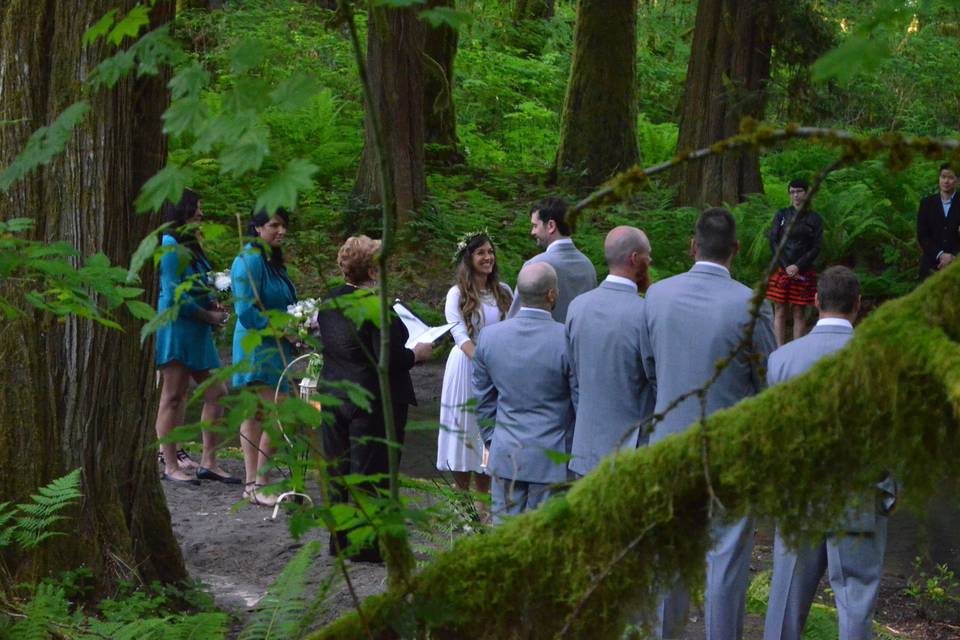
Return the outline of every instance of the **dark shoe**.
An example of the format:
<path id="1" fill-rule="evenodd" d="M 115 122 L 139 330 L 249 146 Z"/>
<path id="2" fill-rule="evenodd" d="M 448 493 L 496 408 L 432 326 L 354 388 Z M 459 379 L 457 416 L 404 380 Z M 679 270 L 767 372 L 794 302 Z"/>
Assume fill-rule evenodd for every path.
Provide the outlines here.
<path id="1" fill-rule="evenodd" d="M 210 480 L 217 481 L 232 485 L 241 484 L 241 480 L 239 478 L 231 476 L 224 476 L 216 473 L 202 466 L 197 468 L 196 475 L 197 479 L 202 480 Z"/>
<path id="2" fill-rule="evenodd" d="M 196 479 L 178 479 L 168 475 L 165 472 L 162 476 L 162 479 L 169 482 L 179 484 L 187 484 L 195 486 L 200 486 L 200 481 Z"/>

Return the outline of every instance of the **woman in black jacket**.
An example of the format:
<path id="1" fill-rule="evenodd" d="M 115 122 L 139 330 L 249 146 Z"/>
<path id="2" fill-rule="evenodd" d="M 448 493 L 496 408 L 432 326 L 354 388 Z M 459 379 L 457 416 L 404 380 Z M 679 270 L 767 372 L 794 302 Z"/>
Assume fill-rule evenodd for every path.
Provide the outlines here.
<path id="1" fill-rule="evenodd" d="M 323 428 L 323 445 L 331 487 L 330 502 L 335 503 L 348 502 L 348 486 L 343 477 L 354 474 L 371 475 L 388 474 L 388 451 L 382 406 L 382 397 L 375 363 L 380 354 L 380 330 L 369 320 L 358 324 L 342 309 L 360 303 L 359 298 L 376 297 L 378 274 L 375 259 L 382 243 L 365 236 L 349 237 L 338 253 L 338 261 L 346 283 L 330 291 L 317 317 L 324 361 L 321 378 L 329 383 L 348 382 L 361 387 L 371 394 L 369 412 L 354 404 L 343 388 L 331 387 L 329 393 L 342 402 L 331 409 L 334 421 Z M 398 444 L 402 445 L 409 406 L 417 404 L 409 371 L 416 363 L 431 358 L 433 344 L 421 343 L 408 350 L 405 346 L 409 336 L 407 329 L 396 316 L 392 316 L 390 327 L 390 359 L 389 384 Z M 348 552 L 354 560 L 380 562 L 380 555 L 375 541 Z M 382 481 L 351 484 L 358 497 L 373 498 L 385 487 Z M 344 553 L 349 545 L 345 529 L 330 539 L 330 555 Z"/>
<path id="2" fill-rule="evenodd" d="M 778 346 L 782 346 L 786 341 L 786 322 L 787 308 L 792 306 L 793 328 L 793 339 L 799 338 L 806 333 L 805 307 L 813 305 L 816 292 L 817 275 L 813 268 L 814 263 L 820 252 L 823 232 L 823 225 L 821 216 L 808 207 L 794 225 L 780 253 L 776 270 L 771 275 L 766 297 L 774 304 L 774 328 Z M 773 255 L 775 255 L 794 217 L 806 200 L 809 187 L 805 180 L 795 179 L 788 184 L 792 206 L 777 210 L 768 237 Z"/>

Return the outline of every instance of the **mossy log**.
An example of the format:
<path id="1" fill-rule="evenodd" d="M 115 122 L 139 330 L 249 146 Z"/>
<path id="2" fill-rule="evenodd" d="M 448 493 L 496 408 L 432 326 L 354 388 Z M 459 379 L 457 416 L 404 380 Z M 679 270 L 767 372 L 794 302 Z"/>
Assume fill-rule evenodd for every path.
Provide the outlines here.
<path id="1" fill-rule="evenodd" d="M 316 639 L 429 636 L 435 638 L 542 638 L 559 636 L 569 622 L 568 637 L 618 637 L 626 612 L 650 614 L 660 587 L 679 571 L 690 584 L 702 584 L 704 554 L 707 548 L 710 498 L 702 461 L 703 428 L 708 429 L 711 484 L 730 517 L 747 513 L 779 520 L 791 535 L 821 533 L 839 520 L 849 499 L 878 478 L 880 468 L 894 469 L 912 501 L 920 505 L 947 473 L 955 472 L 960 449 L 957 427 L 960 404 L 960 303 L 960 269 L 954 267 L 928 280 L 912 294 L 882 306 L 860 325 L 851 344 L 836 356 L 825 359 L 805 375 L 710 417 L 704 424 L 650 447 L 609 458 L 561 497 L 484 535 L 463 539 L 420 572 L 407 587 L 368 599 L 363 605 L 363 624 L 355 611 L 311 636 Z"/>

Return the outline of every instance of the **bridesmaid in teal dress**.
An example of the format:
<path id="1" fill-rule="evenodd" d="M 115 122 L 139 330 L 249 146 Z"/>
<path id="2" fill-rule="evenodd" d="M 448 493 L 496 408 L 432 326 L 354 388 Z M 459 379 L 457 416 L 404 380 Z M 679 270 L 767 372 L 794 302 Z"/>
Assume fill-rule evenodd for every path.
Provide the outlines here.
<path id="1" fill-rule="evenodd" d="M 273 402 L 278 381 L 281 391 L 278 401 L 285 399 L 289 390 L 288 382 L 281 379 L 284 368 L 294 357 L 293 345 L 282 337 L 264 336 L 262 343 L 250 350 L 243 348 L 244 338 L 252 331 L 263 330 L 269 326 L 269 318 L 263 311 L 276 310 L 285 312 L 288 306 L 297 302 L 296 290 L 286 271 L 281 246 L 287 230 L 290 214 L 279 208 L 272 217 L 263 210 L 255 212 L 248 226 L 248 233 L 254 238 L 234 261 L 231 270 L 231 281 L 235 299 L 237 319 L 233 341 L 233 364 L 246 363 L 242 370 L 234 374 L 232 382 L 235 387 L 247 387 L 257 390 L 264 402 Z M 255 416 L 244 421 L 241 427 L 241 439 L 244 456 L 246 479 L 243 497 L 255 505 L 274 506 L 277 497 L 259 491 L 266 483 L 266 475 L 260 471 L 266 466 L 273 451 L 269 435 L 263 431 L 259 417 Z"/>
<path id="2" fill-rule="evenodd" d="M 156 332 L 156 364 L 162 375 L 163 383 L 156 424 L 158 438 L 163 439 L 174 429 L 184 423 L 189 383 L 192 378 L 199 385 L 209 377 L 210 371 L 221 367 L 214 339 L 214 328 L 225 325 L 228 315 L 209 292 L 208 277 L 211 267 L 195 231 L 184 230 L 184 225 L 200 223 L 203 218 L 200 197 L 187 188 L 177 204 L 166 202 L 162 210 L 165 221 L 172 224 L 162 238 L 162 246 L 171 248 L 161 256 L 159 267 L 160 290 L 157 307 L 160 314 L 177 305 L 176 315 Z M 216 462 L 217 434 L 204 430 L 203 435 L 203 454 L 194 479 L 185 472 L 197 466 L 173 442 L 160 444 L 160 460 L 164 467 L 163 478 L 171 482 L 199 484 L 199 479 L 217 480 L 229 483 L 239 483 L 239 479 L 231 477 Z M 218 401 L 228 392 L 223 382 L 210 385 L 204 395 L 201 420 L 212 423 L 220 418 L 223 410 Z M 190 283 L 189 288 L 176 294 L 184 283 Z"/>

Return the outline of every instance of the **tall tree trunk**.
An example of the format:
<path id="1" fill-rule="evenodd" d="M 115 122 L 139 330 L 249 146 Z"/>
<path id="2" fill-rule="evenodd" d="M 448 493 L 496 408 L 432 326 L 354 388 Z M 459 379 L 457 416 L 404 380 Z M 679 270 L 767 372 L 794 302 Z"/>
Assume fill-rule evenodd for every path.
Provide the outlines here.
<path id="1" fill-rule="evenodd" d="M 458 43 L 458 32 L 444 24 L 437 27 L 427 26 L 424 47 L 424 69 L 423 94 L 424 116 L 424 137 L 426 145 L 435 145 L 426 149 L 427 162 L 431 164 L 450 165 L 463 163 L 464 157 L 458 148 L 459 144 L 456 132 L 456 117 L 453 93 L 454 73 L 453 69 Z M 454 8 L 454 0 L 430 0 L 427 8 L 444 7 Z"/>
<path id="2" fill-rule="evenodd" d="M 774 3 L 770 0 L 755 2 L 737 2 L 733 0 L 701 0 L 698 8 L 680 123 L 678 151 L 700 148 L 737 133 L 742 119 L 747 116 L 762 120 L 766 99 L 766 89 L 770 74 L 770 59 L 774 28 Z M 741 203 L 747 194 L 763 192 L 757 153 L 737 155 L 725 154 L 699 162 L 681 165 L 673 176 L 679 187 L 679 205 L 697 206 Z"/>
<path id="3" fill-rule="evenodd" d="M 554 17 L 555 0 L 514 0 L 513 9 L 513 16 L 515 20 L 544 19 L 548 19 Z"/>
<path id="4" fill-rule="evenodd" d="M 425 27 L 412 9 L 371 9 L 369 13 L 367 55 L 367 74 L 376 97 L 373 108 L 377 109 L 383 128 L 384 141 L 390 157 L 390 179 L 393 183 L 399 222 L 422 206 L 426 190 L 424 162 L 423 85 L 422 57 Z M 381 200 L 380 185 L 380 169 L 376 152 L 371 120 L 368 113 L 365 119 L 365 143 L 357 180 L 357 191 L 361 198 L 371 204 L 379 204 Z"/>
<path id="5" fill-rule="evenodd" d="M 638 151 L 636 129 L 636 0 L 580 0 L 577 17 L 573 61 L 562 117 L 560 141 L 556 165 L 559 178 L 572 176 L 574 181 L 595 185 L 638 162 Z"/>
<path id="6" fill-rule="evenodd" d="M 73 531 L 34 555 L 18 554 L 4 558 L 15 579 L 31 580 L 82 565 L 91 569 L 101 591 L 124 579 L 177 581 L 186 574 L 159 483 L 152 445 L 155 411 L 153 350 L 139 345 L 140 323 L 125 313 L 117 313 L 122 332 L 71 316 L 61 323 L 42 313 L 28 313 L 0 331 L 0 353 L 5 353 L 0 378 L 0 495 L 5 500 L 24 500 L 37 486 L 80 466 L 84 499 L 74 519 L 62 524 Z M 35 220 L 34 238 L 49 242 L 68 241 L 85 257 L 102 250 L 114 263 L 126 264 L 141 238 L 157 223 L 149 216 L 134 215 L 132 203 L 144 181 L 162 166 L 165 155 L 160 116 L 168 101 L 163 77 L 136 81 L 132 77 L 119 82 L 114 89 L 88 97 L 92 110 L 74 132 L 65 152 L 0 197 L 0 217 L 29 216 Z M 6 166 L 24 147 L 28 136 L 81 96 L 83 79 L 106 53 L 100 44 L 84 49 L 80 39 L 86 28 L 119 4 L 121 13 L 135 6 L 135 0 L 75 0 L 9 0 L 0 11 L 0 120 L 13 123 L 0 128 L 0 166 Z M 173 1 L 162 0 L 151 10 L 155 24 L 173 18 Z M 146 297 L 156 294 L 148 272 Z"/>

